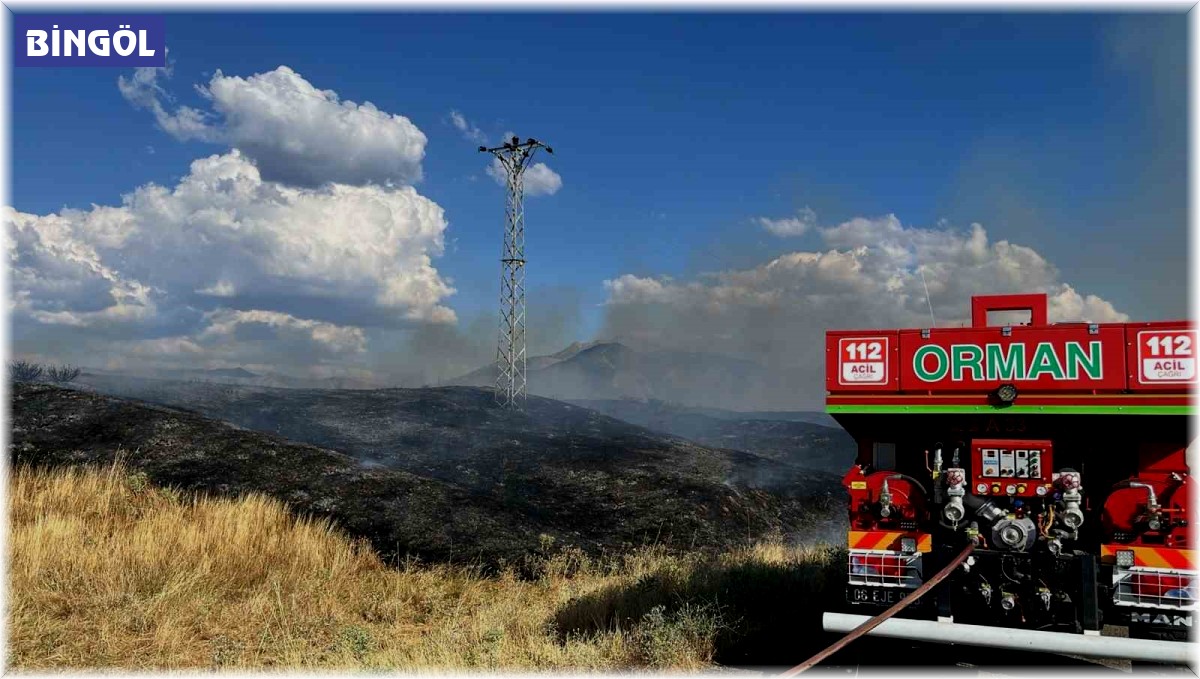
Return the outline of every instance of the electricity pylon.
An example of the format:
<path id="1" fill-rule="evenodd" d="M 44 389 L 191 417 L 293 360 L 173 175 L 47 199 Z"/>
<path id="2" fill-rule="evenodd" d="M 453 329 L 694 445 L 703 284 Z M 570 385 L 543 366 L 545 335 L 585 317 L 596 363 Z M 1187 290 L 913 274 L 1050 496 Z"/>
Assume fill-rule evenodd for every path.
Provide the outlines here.
<path id="1" fill-rule="evenodd" d="M 506 173 L 506 227 L 501 262 L 499 336 L 496 358 L 497 372 L 495 395 L 497 403 L 505 408 L 521 409 L 526 401 L 526 356 L 525 274 L 523 188 L 523 175 L 537 150 L 543 148 L 549 153 L 553 153 L 552 148 L 530 137 L 523 144 L 515 135 L 511 140 L 498 147 L 490 148 L 481 145 L 478 151 L 489 153 L 496 157 Z"/>

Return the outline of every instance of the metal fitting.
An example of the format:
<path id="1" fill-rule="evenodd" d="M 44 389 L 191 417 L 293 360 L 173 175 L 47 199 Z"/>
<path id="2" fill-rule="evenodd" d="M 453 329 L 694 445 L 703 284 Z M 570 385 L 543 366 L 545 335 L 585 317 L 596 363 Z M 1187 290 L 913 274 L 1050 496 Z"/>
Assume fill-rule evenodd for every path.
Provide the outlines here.
<path id="1" fill-rule="evenodd" d="M 1040 588 L 1038 591 L 1039 598 L 1042 602 L 1044 607 L 1047 611 L 1050 609 L 1051 601 L 1051 593 L 1049 589 L 1044 588 Z"/>
<path id="2" fill-rule="evenodd" d="M 993 502 L 988 501 L 980 505 L 976 511 L 976 515 L 987 521 L 995 521 L 1005 516 L 1006 512 L 995 505 Z"/>
<path id="3" fill-rule="evenodd" d="M 1003 591 L 1000 601 L 1000 606 L 1003 610 L 1010 611 L 1014 609 L 1016 604 L 1016 600 L 1015 595 Z"/>
<path id="4" fill-rule="evenodd" d="M 1127 487 L 1134 488 L 1144 488 L 1147 492 L 1147 519 L 1148 529 L 1156 531 L 1161 530 L 1162 524 L 1160 512 L 1161 508 L 1157 501 L 1157 497 L 1154 489 L 1151 484 L 1134 481 L 1130 481 Z"/>
<path id="5" fill-rule="evenodd" d="M 943 509 L 943 515 L 948 522 L 955 525 L 959 523 L 965 516 L 965 508 L 961 497 L 951 497 Z"/>
<path id="6" fill-rule="evenodd" d="M 1082 499 L 1081 488 L 1077 488 L 1064 492 L 1062 498 L 1065 508 L 1060 514 L 1060 520 L 1064 526 L 1073 531 L 1077 530 L 1081 526 L 1084 521 L 1084 516 L 1080 506 Z"/>
<path id="7" fill-rule="evenodd" d="M 1031 549 L 1036 541 L 1037 534 L 1036 525 L 1027 517 L 1022 518 L 1006 518 L 998 521 L 993 525 L 992 539 L 996 546 L 1002 546 L 1013 551 L 1025 551 Z"/>
<path id="8" fill-rule="evenodd" d="M 891 507 L 892 497 L 888 483 L 888 479 L 886 477 L 882 483 L 879 497 L 880 507 L 880 515 L 885 518 L 889 517 L 891 513 Z"/>

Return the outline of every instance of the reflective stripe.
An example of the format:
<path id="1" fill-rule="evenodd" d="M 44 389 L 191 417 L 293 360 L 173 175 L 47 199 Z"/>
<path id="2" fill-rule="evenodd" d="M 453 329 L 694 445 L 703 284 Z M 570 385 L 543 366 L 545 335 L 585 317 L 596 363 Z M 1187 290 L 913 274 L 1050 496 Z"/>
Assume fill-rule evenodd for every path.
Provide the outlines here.
<path id="1" fill-rule="evenodd" d="M 1115 558 L 1118 551 L 1128 550 L 1134 552 L 1134 566 L 1157 568 L 1165 568 L 1179 570 L 1197 570 L 1195 555 L 1195 550 L 1177 549 L 1134 545 L 1110 544 L 1103 544 L 1101 548 L 1101 561 L 1115 563 Z"/>
<path id="2" fill-rule="evenodd" d="M 848 548 L 853 549 L 876 550 L 900 550 L 899 540 L 903 537 L 911 537 L 916 540 L 918 552 L 930 552 L 932 548 L 932 542 L 931 535 L 927 533 L 896 531 L 848 531 Z"/>

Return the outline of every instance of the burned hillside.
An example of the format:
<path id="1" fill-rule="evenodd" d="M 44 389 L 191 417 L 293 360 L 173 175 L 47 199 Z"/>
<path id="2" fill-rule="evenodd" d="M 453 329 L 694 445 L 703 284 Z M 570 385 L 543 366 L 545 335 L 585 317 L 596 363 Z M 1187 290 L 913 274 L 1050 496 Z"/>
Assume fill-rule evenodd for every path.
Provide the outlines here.
<path id="1" fill-rule="evenodd" d="M 532 396 L 525 414 L 495 408 L 489 391 L 469 388 L 360 391 L 304 390 L 195 386 L 207 390 L 205 398 L 176 393 L 194 412 L 43 385 L 18 384 L 13 386 L 12 462 L 38 465 L 107 463 L 119 454 L 157 483 L 222 494 L 257 491 L 279 498 L 298 511 L 331 517 L 351 533 L 369 539 L 385 556 L 415 555 L 434 560 L 513 562 L 551 542 L 599 553 L 654 542 L 682 548 L 723 548 L 772 534 L 795 534 L 836 517 L 841 501 L 836 478 L 741 452 L 713 449 L 665 436 L 574 406 Z"/>

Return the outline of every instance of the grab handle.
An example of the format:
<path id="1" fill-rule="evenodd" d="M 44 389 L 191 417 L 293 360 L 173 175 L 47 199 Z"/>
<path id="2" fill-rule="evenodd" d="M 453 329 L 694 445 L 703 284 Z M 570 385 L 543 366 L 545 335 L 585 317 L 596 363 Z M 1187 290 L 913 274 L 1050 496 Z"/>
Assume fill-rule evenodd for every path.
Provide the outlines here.
<path id="1" fill-rule="evenodd" d="M 1028 294 L 982 295 L 972 297 L 972 326 L 977 328 L 988 327 L 988 313 L 994 311 L 1030 311 L 1030 325 L 1039 326 L 1047 325 L 1047 295 L 1043 293 L 1032 293 Z"/>

